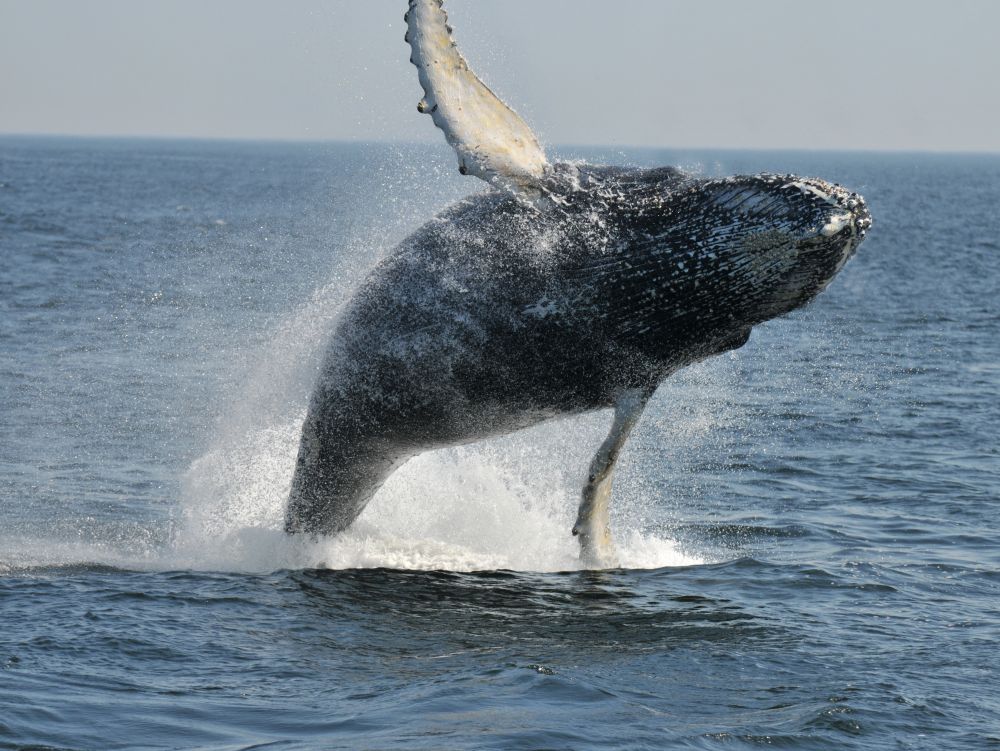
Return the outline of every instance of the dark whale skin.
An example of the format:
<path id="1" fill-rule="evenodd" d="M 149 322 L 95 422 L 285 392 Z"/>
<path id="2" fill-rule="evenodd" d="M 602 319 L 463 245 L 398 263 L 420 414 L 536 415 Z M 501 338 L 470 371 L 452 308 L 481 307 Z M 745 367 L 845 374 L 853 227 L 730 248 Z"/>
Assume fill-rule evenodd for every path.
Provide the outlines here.
<path id="1" fill-rule="evenodd" d="M 286 518 L 287 531 L 331 535 L 350 525 L 391 472 L 408 458 L 423 451 L 514 431 L 549 419 L 609 407 L 627 390 L 651 391 L 678 368 L 745 344 L 752 326 L 808 303 L 831 280 L 863 237 L 870 220 L 861 197 L 820 181 L 768 175 L 715 179 L 696 178 L 671 168 L 649 170 L 579 167 L 571 189 L 562 188 L 558 202 L 541 210 L 503 191 L 489 191 L 461 201 L 413 233 L 388 255 L 356 290 L 333 333 L 305 421 Z M 830 216 L 850 216 L 843 229 L 831 234 Z M 823 185 L 819 195 L 802 185 Z"/>

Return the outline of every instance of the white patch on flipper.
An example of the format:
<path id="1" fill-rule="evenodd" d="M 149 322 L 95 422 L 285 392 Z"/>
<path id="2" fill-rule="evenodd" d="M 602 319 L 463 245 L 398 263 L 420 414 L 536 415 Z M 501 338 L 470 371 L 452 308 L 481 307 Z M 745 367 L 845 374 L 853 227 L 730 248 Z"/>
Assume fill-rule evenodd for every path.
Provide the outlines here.
<path id="1" fill-rule="evenodd" d="M 409 10 L 405 17 L 408 27 L 406 38 L 412 49 L 411 60 L 418 69 L 419 80 L 426 94 L 417 109 L 430 114 L 458 155 L 460 171 L 491 182 L 497 181 L 518 191 L 536 186 L 549 168 L 544 152 L 529 126 L 473 73 L 453 42 L 441 0 L 410 0 Z"/>

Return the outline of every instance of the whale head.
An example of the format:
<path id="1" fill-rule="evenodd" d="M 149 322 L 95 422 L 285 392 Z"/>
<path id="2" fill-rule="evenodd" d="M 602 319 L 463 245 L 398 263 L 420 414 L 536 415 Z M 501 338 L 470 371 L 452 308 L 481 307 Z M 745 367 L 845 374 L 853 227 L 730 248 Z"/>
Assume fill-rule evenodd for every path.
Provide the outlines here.
<path id="1" fill-rule="evenodd" d="M 722 262 L 720 273 L 729 273 L 734 286 L 729 291 L 733 307 L 750 323 L 756 323 L 786 314 L 812 301 L 838 274 L 866 236 L 873 222 L 863 196 L 821 179 L 786 176 L 758 175 L 727 180 L 726 185 L 711 191 L 710 208 L 721 213 L 723 220 L 715 239 L 707 245 Z"/>
<path id="2" fill-rule="evenodd" d="M 621 212 L 623 232 L 613 262 L 602 261 L 593 267 L 600 280 L 599 293 L 611 301 L 605 313 L 615 335 L 637 343 L 661 357 L 704 357 L 743 343 L 754 325 L 785 315 L 811 301 L 832 281 L 866 236 L 872 222 L 865 200 L 858 194 L 818 178 L 764 174 L 713 179 L 678 177 L 678 172 L 667 172 L 661 184 L 654 172 L 641 200 L 628 199 L 639 208 Z"/>

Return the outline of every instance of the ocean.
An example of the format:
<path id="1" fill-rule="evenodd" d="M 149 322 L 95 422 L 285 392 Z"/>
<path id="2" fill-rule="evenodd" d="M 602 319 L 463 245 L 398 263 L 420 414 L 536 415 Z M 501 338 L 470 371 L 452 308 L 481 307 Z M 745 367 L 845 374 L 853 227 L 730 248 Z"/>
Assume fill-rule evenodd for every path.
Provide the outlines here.
<path id="1" fill-rule="evenodd" d="M 570 531 L 588 461 L 609 425 L 609 412 L 553 422 L 514 435 L 417 457 L 395 474 L 348 533 L 319 543 L 288 540 L 280 529 L 300 428 L 326 336 L 353 287 L 398 240 L 481 183 L 459 176 L 446 146 L 0 137 L 0 749 L 675 749 L 1000 749 L 1000 156 L 915 154 L 562 149 L 560 157 L 645 166 L 673 163 L 709 176 L 764 171 L 821 176 L 863 193 L 875 220 L 869 237 L 839 277 L 810 307 L 756 328 L 747 346 L 684 370 L 662 384 L 619 461 L 613 516 L 622 568 L 582 571 Z"/>

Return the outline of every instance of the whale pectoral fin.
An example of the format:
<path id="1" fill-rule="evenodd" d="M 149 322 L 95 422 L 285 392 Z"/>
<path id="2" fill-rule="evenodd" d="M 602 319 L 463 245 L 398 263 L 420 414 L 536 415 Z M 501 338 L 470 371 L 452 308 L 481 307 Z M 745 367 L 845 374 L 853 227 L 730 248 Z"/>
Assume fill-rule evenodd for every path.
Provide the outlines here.
<path id="1" fill-rule="evenodd" d="M 408 27 L 406 38 L 412 49 L 411 61 L 416 67 L 425 95 L 418 105 L 418 110 L 431 115 L 436 126 L 441 129 L 458 156 L 460 172 L 478 177 L 489 182 L 498 182 L 519 192 L 530 192 L 539 184 L 549 167 L 545 154 L 530 127 L 509 107 L 500 100 L 472 71 L 454 43 L 441 0 L 409 0 L 409 11 L 404 17 Z"/>
<path id="2" fill-rule="evenodd" d="M 618 563 L 610 531 L 610 503 L 615 463 L 622 447 L 639 419 L 652 392 L 648 390 L 632 389 L 622 394 L 616 402 L 613 422 L 608 435 L 601 445 L 591 463 L 587 482 L 584 487 L 577 520 L 572 531 L 579 539 L 581 550 L 581 560 L 587 567 L 602 568 L 615 567 Z"/>

